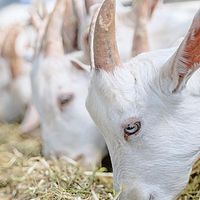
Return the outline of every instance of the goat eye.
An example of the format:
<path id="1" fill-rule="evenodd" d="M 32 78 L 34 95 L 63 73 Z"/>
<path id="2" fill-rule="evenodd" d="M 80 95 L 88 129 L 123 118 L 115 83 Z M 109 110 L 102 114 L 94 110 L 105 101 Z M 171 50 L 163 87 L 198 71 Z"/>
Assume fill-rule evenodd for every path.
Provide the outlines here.
<path id="1" fill-rule="evenodd" d="M 140 122 L 136 122 L 132 124 L 128 124 L 128 126 L 124 128 L 124 132 L 128 135 L 131 135 L 136 133 L 140 130 L 141 126 L 141 123 Z"/>
<path id="2" fill-rule="evenodd" d="M 67 95 L 63 97 L 60 101 L 61 105 L 64 105 L 68 103 L 73 99 L 73 95 L 71 94 L 69 95 Z"/>
<path id="3" fill-rule="evenodd" d="M 63 94 L 59 96 L 58 95 L 58 99 L 57 103 L 58 101 L 58 106 L 61 111 L 63 111 L 67 106 L 68 105 L 75 99 L 75 97 L 73 93 L 66 93 L 64 94 Z"/>

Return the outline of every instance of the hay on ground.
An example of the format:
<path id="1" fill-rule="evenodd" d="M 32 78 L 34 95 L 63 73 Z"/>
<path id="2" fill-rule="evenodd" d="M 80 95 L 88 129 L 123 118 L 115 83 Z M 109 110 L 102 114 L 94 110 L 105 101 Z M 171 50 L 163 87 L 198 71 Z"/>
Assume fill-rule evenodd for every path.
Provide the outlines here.
<path id="1" fill-rule="evenodd" d="M 92 200 L 113 200 L 117 199 L 118 194 L 114 195 L 112 182 L 113 182 L 111 173 L 105 173 L 106 169 L 104 168 L 90 172 L 84 172 L 82 168 L 78 167 L 77 163 L 68 159 L 57 159 L 53 156 L 51 160 L 46 160 L 41 154 L 41 142 L 36 139 L 30 138 L 20 134 L 19 130 L 17 125 L 0 124 L 0 200 L 13 200 L 17 199 L 21 200 L 40 199 L 60 199 L 58 200 L 67 199 L 79 200 L 83 199 Z M 199 199 L 200 197 L 200 160 L 194 166 L 189 184 L 181 197 L 179 197 L 180 200 Z"/>

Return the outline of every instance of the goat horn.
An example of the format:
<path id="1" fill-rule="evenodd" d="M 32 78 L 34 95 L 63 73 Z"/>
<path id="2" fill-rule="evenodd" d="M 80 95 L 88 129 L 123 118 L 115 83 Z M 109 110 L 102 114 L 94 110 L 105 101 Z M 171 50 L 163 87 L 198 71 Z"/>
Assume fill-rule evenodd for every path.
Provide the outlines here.
<path id="1" fill-rule="evenodd" d="M 98 8 L 94 14 L 90 25 L 89 34 L 89 47 L 90 63 L 91 69 L 95 69 L 94 58 L 94 54 L 93 49 L 94 51 L 93 47 L 94 37 L 95 25 L 97 18 L 100 8 Z"/>
<path id="2" fill-rule="evenodd" d="M 43 16 L 43 20 L 48 16 L 48 12 L 46 2 L 43 2 L 42 5 Z"/>
<path id="3" fill-rule="evenodd" d="M 112 72 L 116 66 L 121 67 L 123 66 L 120 58 L 117 46 L 117 44 L 115 36 L 115 11 L 116 1 L 114 0 L 105 0 L 99 12 L 95 26 L 94 39 L 94 56 L 95 68 L 96 70 L 103 69 L 107 71 Z"/>
<path id="4" fill-rule="evenodd" d="M 86 12 L 85 1 L 83 0 L 73 0 L 74 7 L 75 11 L 75 13 L 77 20 L 78 24 L 83 24 L 85 21 L 86 16 Z"/>
<path id="5" fill-rule="evenodd" d="M 66 3 L 65 17 L 64 18 L 62 34 L 63 34 L 63 40 L 65 49 L 67 53 L 70 52 L 75 51 L 73 50 L 77 49 L 77 41 L 78 29 L 77 25 L 78 25 L 76 20 L 74 11 L 73 7 L 73 3 L 72 0 L 67 0 Z"/>
<path id="6" fill-rule="evenodd" d="M 46 30 L 45 37 L 44 35 L 43 47 L 45 55 L 45 56 L 56 55 L 64 55 L 63 45 L 62 40 L 62 35 L 61 35 L 63 24 L 64 17 L 65 11 L 66 0 L 58 0 L 55 7 L 53 12 L 50 17 Z"/>
<path id="7" fill-rule="evenodd" d="M 148 36 L 147 31 L 148 13 L 148 5 L 147 0 L 142 0 L 142 1 L 138 3 L 140 4 L 139 7 L 135 10 L 136 12 L 136 21 L 134 37 L 133 39 L 132 54 L 131 56 L 134 57 L 141 53 L 145 51 L 149 51 Z"/>
<path id="8" fill-rule="evenodd" d="M 22 56 L 19 55 L 16 49 L 16 42 L 18 37 L 22 31 L 23 29 L 21 26 L 17 25 L 16 25 L 10 29 L 8 34 L 5 40 L 2 50 L 2 57 L 8 60 L 8 61 L 10 65 L 13 78 L 16 78 L 22 75 L 23 73 L 22 66 L 24 61 L 23 60 Z"/>

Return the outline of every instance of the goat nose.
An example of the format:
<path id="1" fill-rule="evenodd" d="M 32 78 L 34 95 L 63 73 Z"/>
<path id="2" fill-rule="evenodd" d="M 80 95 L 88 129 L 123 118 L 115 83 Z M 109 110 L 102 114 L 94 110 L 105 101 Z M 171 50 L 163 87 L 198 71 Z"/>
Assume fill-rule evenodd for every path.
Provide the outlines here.
<path id="1" fill-rule="evenodd" d="M 78 161 L 80 161 L 85 157 L 81 154 L 79 155 L 73 160 Z"/>
<path id="2" fill-rule="evenodd" d="M 150 195 L 149 200 L 154 200 L 155 199 L 153 195 Z"/>

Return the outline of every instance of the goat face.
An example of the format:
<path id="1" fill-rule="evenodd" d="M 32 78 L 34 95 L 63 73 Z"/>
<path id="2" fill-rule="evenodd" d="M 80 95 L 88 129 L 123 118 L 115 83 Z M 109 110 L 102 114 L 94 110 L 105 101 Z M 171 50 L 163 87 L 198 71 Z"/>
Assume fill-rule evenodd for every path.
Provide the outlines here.
<path id="1" fill-rule="evenodd" d="M 33 98 L 40 115 L 41 119 L 43 146 L 44 147 L 43 152 L 47 156 L 54 152 L 57 156 L 67 156 L 74 159 L 82 158 L 83 163 L 87 168 L 93 162 L 97 163 L 99 161 L 102 151 L 106 147 L 102 137 L 98 132 L 97 129 L 89 115 L 85 107 L 85 101 L 87 94 L 88 83 L 86 71 L 76 69 L 71 63 L 68 58 L 60 57 L 51 57 L 48 57 L 43 60 L 38 60 L 32 74 Z"/>
<path id="2" fill-rule="evenodd" d="M 186 38 L 178 49 L 174 48 L 155 52 L 141 54 L 133 59 L 125 65 L 121 63 L 116 46 L 114 23 L 114 0 L 106 0 L 99 13 L 96 23 L 94 35 L 94 56 L 95 68 L 93 71 L 89 92 L 86 103 L 87 109 L 106 140 L 111 157 L 114 173 L 115 188 L 119 191 L 119 186 L 126 186 L 119 199 L 134 200 L 147 200 L 152 199 L 157 200 L 161 199 L 166 200 L 175 199 L 187 184 L 192 166 L 198 156 L 200 148 L 200 139 L 199 124 L 200 118 L 199 113 L 200 109 L 199 96 L 200 85 L 198 81 L 198 71 L 190 78 L 191 74 L 199 67 L 198 50 L 199 40 L 199 25 L 200 13 L 197 14 Z M 189 57 L 186 54 L 192 52 Z"/>
<path id="3" fill-rule="evenodd" d="M 156 199 L 173 199 L 185 186 L 188 181 L 189 176 L 192 165 L 197 157 L 200 145 L 199 123 L 198 111 L 199 113 L 199 98 L 192 96 L 188 96 L 187 92 L 178 95 L 174 94 L 173 95 L 162 93 L 159 83 L 159 74 L 164 63 L 161 60 L 156 63 L 152 59 L 156 59 L 158 54 L 167 60 L 171 54 L 167 54 L 163 51 L 148 54 L 152 58 L 148 59 L 146 54 L 142 54 L 125 65 L 123 69 L 116 69 L 113 75 L 104 71 L 94 72 L 86 105 L 90 114 L 106 140 L 111 155 L 114 172 L 114 178 L 116 185 L 121 184 L 126 186 L 127 195 L 122 195 L 121 199 L 148 199 L 150 194 Z M 143 193 L 145 197 L 134 197 L 138 190 L 138 186 Z M 131 130 L 128 126 L 133 126 L 136 132 L 135 134 L 131 134 Z M 168 53 L 172 52 L 175 49 L 171 49 Z"/>

